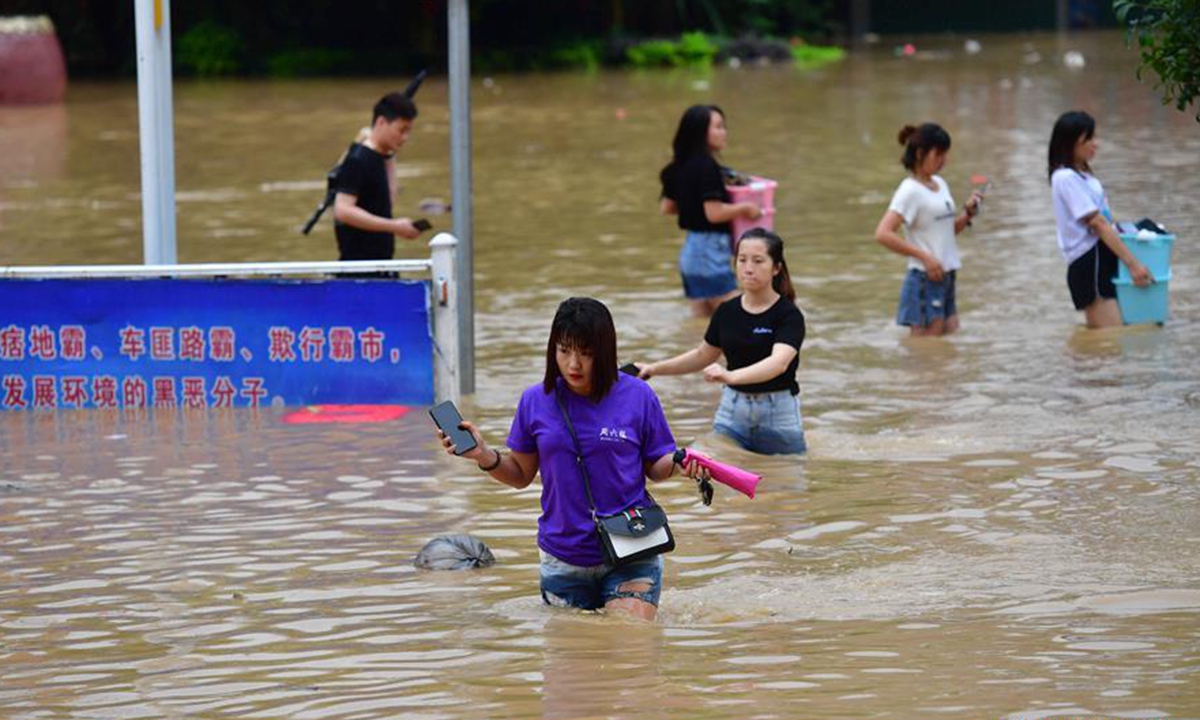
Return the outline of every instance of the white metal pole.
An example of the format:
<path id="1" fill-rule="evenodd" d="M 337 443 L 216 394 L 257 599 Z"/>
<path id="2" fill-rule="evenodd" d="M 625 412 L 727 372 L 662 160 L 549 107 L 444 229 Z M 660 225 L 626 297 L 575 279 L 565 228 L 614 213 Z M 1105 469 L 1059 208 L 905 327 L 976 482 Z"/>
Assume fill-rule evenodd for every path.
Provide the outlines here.
<path id="1" fill-rule="evenodd" d="M 173 139 L 172 82 L 169 0 L 135 0 L 135 16 L 137 51 L 138 91 L 144 259 L 145 264 L 176 264 L 174 148 Z"/>
<path id="2" fill-rule="evenodd" d="M 431 250 L 431 308 L 434 348 L 434 386 L 436 403 L 446 400 L 457 402 L 460 397 L 459 367 L 460 357 L 458 298 L 459 287 L 455 281 L 455 270 L 458 240 L 448 233 L 439 233 L 428 243 Z"/>
<path id="3" fill-rule="evenodd" d="M 449 0 L 448 10 L 449 80 L 451 139 L 452 204 L 454 234 L 458 239 L 457 267 L 458 315 L 460 348 L 459 363 L 459 381 L 462 394 L 471 394 L 475 392 L 474 331 L 472 179 L 471 167 L 469 0 Z"/>

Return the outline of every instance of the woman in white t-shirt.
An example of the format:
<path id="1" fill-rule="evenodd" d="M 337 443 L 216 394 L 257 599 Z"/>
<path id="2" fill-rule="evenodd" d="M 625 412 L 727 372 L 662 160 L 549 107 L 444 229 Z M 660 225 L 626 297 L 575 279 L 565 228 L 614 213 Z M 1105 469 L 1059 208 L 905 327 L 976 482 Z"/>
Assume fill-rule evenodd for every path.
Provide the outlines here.
<path id="1" fill-rule="evenodd" d="M 907 256 L 907 272 L 902 286 L 897 317 L 897 324 L 909 326 L 912 336 L 938 336 L 954 332 L 959 327 L 955 293 L 956 272 L 961 266 L 955 235 L 971 224 L 971 218 L 977 215 L 981 194 L 973 191 L 961 214 L 957 211 L 946 182 L 937 174 L 945 165 L 951 143 L 949 134 L 937 124 L 927 122 L 918 127 L 907 125 L 900 130 L 898 140 L 905 149 L 900 161 L 911 174 L 901 182 L 877 227 L 875 237 L 880 244 L 898 254 Z M 898 232 L 902 224 L 905 232 L 904 238 Z"/>
<path id="2" fill-rule="evenodd" d="M 1142 287 L 1153 281 L 1152 276 L 1123 243 L 1113 226 L 1113 218 L 1102 184 L 1091 172 L 1090 163 L 1096 154 L 1095 120 L 1085 112 L 1071 111 L 1060 116 L 1053 129 L 1048 154 L 1050 179 L 1060 253 L 1068 263 L 1067 282 L 1075 308 L 1085 312 L 1087 327 L 1094 328 L 1122 325 L 1113 278 L 1118 272 L 1118 258 L 1128 266 L 1134 283 Z"/>

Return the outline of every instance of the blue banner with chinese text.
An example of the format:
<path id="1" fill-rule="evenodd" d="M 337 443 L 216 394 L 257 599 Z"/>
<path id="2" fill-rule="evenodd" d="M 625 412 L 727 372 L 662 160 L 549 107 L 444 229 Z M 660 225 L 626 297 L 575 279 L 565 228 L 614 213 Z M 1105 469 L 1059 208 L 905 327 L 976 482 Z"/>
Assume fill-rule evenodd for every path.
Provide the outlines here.
<path id="1" fill-rule="evenodd" d="M 298 406 L 315 404 L 431 404 L 434 395 L 427 283 L 390 280 L 331 280 L 127 279 L 23 280 L 0 279 L 0 410 L 125 407 L 219 407 Z"/>

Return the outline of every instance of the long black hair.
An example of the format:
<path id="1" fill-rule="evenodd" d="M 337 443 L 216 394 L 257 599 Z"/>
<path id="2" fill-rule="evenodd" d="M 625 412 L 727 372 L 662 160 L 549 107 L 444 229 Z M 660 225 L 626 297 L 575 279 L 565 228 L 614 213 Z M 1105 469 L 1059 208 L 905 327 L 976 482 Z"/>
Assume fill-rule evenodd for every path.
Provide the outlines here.
<path id="1" fill-rule="evenodd" d="M 667 176 L 672 169 L 696 154 L 709 154 L 708 132 L 713 112 L 725 117 L 721 108 L 715 105 L 693 105 L 686 110 L 681 118 L 672 143 L 673 153 L 672 161 L 660 172 L 660 178 L 666 186 Z"/>
<path id="2" fill-rule="evenodd" d="M 1048 153 L 1048 176 L 1052 177 L 1053 173 L 1060 168 L 1078 169 L 1075 162 L 1075 147 L 1080 139 L 1089 140 L 1095 135 L 1095 119 L 1084 111 L 1070 111 L 1061 115 L 1055 123 L 1050 139 Z M 1081 169 L 1091 172 L 1090 168 L 1085 161 Z"/>
<path id="3" fill-rule="evenodd" d="M 571 297 L 561 303 L 556 311 L 547 345 L 545 374 L 542 387 L 547 394 L 554 392 L 557 380 L 561 375 L 557 362 L 556 353 L 559 346 L 581 350 L 590 353 L 592 357 L 592 391 L 589 397 L 594 401 L 599 401 L 608 393 L 617 378 L 617 350 L 615 326 L 610 312 L 604 304 L 592 298 L 584 297 Z"/>
<path id="4" fill-rule="evenodd" d="M 779 271 L 772 279 L 772 286 L 774 290 L 794 303 L 796 298 L 794 287 L 790 279 L 790 275 L 784 255 L 784 243 L 780 236 L 763 228 L 751 228 L 742 234 L 738 241 L 739 250 L 742 242 L 749 240 L 758 240 L 765 245 L 769 256 Z"/>
<path id="5" fill-rule="evenodd" d="M 898 141 L 905 148 L 900 161 L 907 170 L 913 173 L 931 149 L 936 149 L 942 152 L 948 151 L 951 146 L 951 138 L 947 131 L 936 123 L 926 122 L 917 127 L 910 125 L 906 125 L 898 132 Z"/>

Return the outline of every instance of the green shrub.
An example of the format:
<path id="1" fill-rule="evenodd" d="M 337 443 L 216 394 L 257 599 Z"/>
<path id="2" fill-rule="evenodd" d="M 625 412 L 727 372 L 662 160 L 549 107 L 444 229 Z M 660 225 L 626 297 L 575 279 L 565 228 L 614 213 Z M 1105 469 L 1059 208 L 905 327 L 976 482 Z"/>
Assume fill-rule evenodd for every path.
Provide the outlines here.
<path id="1" fill-rule="evenodd" d="M 678 41 L 657 39 L 644 41 L 631 46 L 626 51 L 626 57 L 631 64 L 638 68 L 669 66 L 700 65 L 710 65 L 718 50 L 717 45 L 701 32 L 683 33 Z"/>
<path id="2" fill-rule="evenodd" d="M 558 67 L 567 67 L 582 68 L 588 71 L 594 71 L 600 66 L 602 54 L 602 43 L 598 41 L 580 41 L 551 51 L 551 63 Z"/>
<path id="3" fill-rule="evenodd" d="M 711 64 L 714 57 L 718 51 L 718 46 L 708 38 L 704 32 L 690 32 L 682 35 L 678 44 L 678 52 L 683 60 L 683 64 L 698 65 L 706 65 Z"/>
<path id="4" fill-rule="evenodd" d="M 354 70 L 357 66 L 354 54 L 348 51 L 324 48 L 308 48 L 283 51 L 272 55 L 267 61 L 267 73 L 274 77 L 305 77 L 335 75 Z"/>
<path id="5" fill-rule="evenodd" d="M 842 47 L 809 45 L 797 41 L 791 48 L 792 56 L 797 66 L 802 69 L 811 69 L 842 60 L 845 56 L 845 51 Z"/>
<path id="6" fill-rule="evenodd" d="M 210 20 L 205 20 L 190 29 L 179 38 L 176 56 L 177 63 L 183 68 L 199 76 L 206 77 L 239 74 L 242 70 L 242 61 L 245 45 L 238 32 Z"/>

